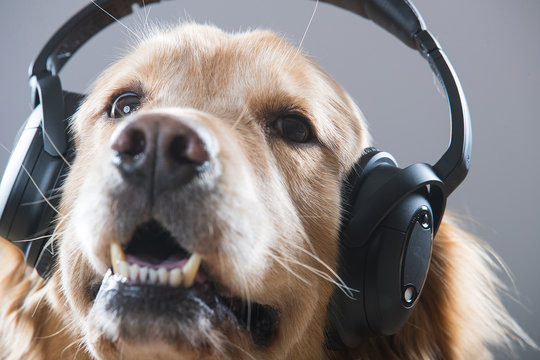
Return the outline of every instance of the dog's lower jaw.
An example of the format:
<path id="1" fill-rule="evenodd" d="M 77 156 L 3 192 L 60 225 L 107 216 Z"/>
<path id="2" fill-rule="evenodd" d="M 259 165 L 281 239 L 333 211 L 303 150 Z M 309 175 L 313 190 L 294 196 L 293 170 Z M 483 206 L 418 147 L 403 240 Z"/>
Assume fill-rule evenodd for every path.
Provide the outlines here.
<path id="1" fill-rule="evenodd" d="M 106 336 L 112 340 L 120 339 L 143 344 L 147 342 L 167 342 L 183 348 L 192 348 L 201 349 L 208 348 L 223 349 L 220 338 L 227 336 L 250 337 L 257 346 L 271 345 L 278 323 L 278 313 L 273 307 L 252 303 L 246 308 L 246 300 L 222 297 L 216 292 L 211 282 L 199 282 L 188 288 L 149 284 L 128 281 L 119 274 L 113 275 L 109 272 L 105 276 L 89 313 L 90 323 L 95 325 Z M 249 316 L 248 324 L 246 328 L 243 320 L 245 316 Z M 250 310 L 257 316 L 250 316 Z"/>
<path id="2" fill-rule="evenodd" d="M 299 325 L 288 333 L 280 329 L 275 340 L 271 344 L 257 345 L 253 343 L 252 335 L 244 329 L 240 329 L 234 323 L 226 322 L 224 327 L 215 328 L 203 316 L 193 328 L 191 339 L 187 328 L 186 339 L 173 341 L 159 331 L 158 323 L 148 323 L 147 331 L 137 337 L 126 337 L 122 331 L 120 321 L 112 318 L 104 306 L 98 307 L 94 303 L 82 323 L 86 324 L 84 344 L 96 359 L 144 359 L 148 358 L 165 359 L 249 359 L 253 358 L 284 359 L 314 359 L 323 358 L 324 350 L 324 339 L 323 330 L 325 319 L 325 313 L 312 311 L 327 301 L 332 288 L 329 284 L 314 280 L 313 286 L 320 288 L 316 297 L 311 296 L 307 285 L 299 286 L 293 294 L 288 294 L 284 300 L 287 305 L 280 314 L 284 321 L 293 321 Z"/>

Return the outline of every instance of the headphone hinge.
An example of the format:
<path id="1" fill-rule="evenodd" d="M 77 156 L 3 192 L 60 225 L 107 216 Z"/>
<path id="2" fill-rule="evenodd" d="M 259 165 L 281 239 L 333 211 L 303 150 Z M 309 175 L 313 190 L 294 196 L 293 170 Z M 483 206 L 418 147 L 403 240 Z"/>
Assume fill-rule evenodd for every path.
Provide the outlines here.
<path id="1" fill-rule="evenodd" d="M 43 76 L 33 75 L 30 79 L 31 94 L 34 108 L 41 104 L 42 112 L 42 120 L 43 142 L 45 151 L 50 155 L 56 157 L 64 155 L 68 147 L 67 136 L 67 127 L 64 120 L 64 99 L 60 79 L 57 75 L 53 75 L 49 72 L 42 72 Z"/>

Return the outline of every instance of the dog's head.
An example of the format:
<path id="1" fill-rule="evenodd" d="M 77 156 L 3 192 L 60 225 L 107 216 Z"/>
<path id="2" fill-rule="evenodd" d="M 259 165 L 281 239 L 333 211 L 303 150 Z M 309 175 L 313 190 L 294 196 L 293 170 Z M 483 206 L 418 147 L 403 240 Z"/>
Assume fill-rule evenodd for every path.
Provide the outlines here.
<path id="1" fill-rule="evenodd" d="M 65 184 L 58 229 L 60 253 L 59 265 L 62 287 L 76 323 L 92 353 L 101 359 L 178 358 L 228 357 L 233 358 L 294 357 L 296 350 L 304 354 L 320 354 L 323 346 L 327 304 L 333 289 L 337 265 L 340 218 L 340 193 L 344 177 L 368 140 L 360 113 L 345 92 L 306 56 L 274 34 L 260 31 L 231 35 L 209 26 L 186 25 L 148 37 L 131 53 L 104 72 L 72 122 L 77 155 Z"/>

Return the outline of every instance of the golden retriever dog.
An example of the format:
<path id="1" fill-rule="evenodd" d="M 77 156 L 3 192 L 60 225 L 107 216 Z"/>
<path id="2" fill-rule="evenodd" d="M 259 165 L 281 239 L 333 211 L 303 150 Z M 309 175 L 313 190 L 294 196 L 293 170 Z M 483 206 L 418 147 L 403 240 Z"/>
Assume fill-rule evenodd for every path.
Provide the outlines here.
<path id="1" fill-rule="evenodd" d="M 423 294 L 407 324 L 394 336 L 368 338 L 356 349 L 336 352 L 325 347 L 326 308 L 336 284 L 342 181 L 370 140 L 364 119 L 349 95 L 311 60 L 281 38 L 268 31 L 229 34 L 208 25 L 185 24 L 175 28 L 156 31 L 101 75 L 72 120 L 71 130 L 77 154 L 65 182 L 54 237 L 58 245 L 57 261 L 50 279 L 44 280 L 25 266 L 23 256 L 4 240 L 2 244 L 2 262 L 0 314 L 0 350 L 2 359 L 472 359 L 490 358 L 491 345 L 508 344 L 511 338 L 527 338 L 502 306 L 498 293 L 500 284 L 494 273 L 494 261 L 487 248 L 445 218 L 434 242 L 433 256 Z"/>

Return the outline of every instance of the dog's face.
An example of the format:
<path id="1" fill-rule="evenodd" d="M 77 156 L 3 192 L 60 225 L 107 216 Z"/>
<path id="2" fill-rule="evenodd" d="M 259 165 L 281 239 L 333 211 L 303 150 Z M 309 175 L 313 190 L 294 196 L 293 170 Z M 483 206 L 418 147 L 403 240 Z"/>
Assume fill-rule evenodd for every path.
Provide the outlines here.
<path id="1" fill-rule="evenodd" d="M 59 222 L 61 283 L 76 324 L 91 352 L 100 359 L 251 358 L 317 357 L 323 350 L 327 302 L 335 286 L 332 282 L 337 265 L 341 182 L 367 140 L 360 114 L 344 91 L 299 51 L 268 31 L 230 35 L 208 26 L 186 25 L 148 38 L 130 54 L 103 73 L 72 123 L 77 155 L 65 185 Z"/>

